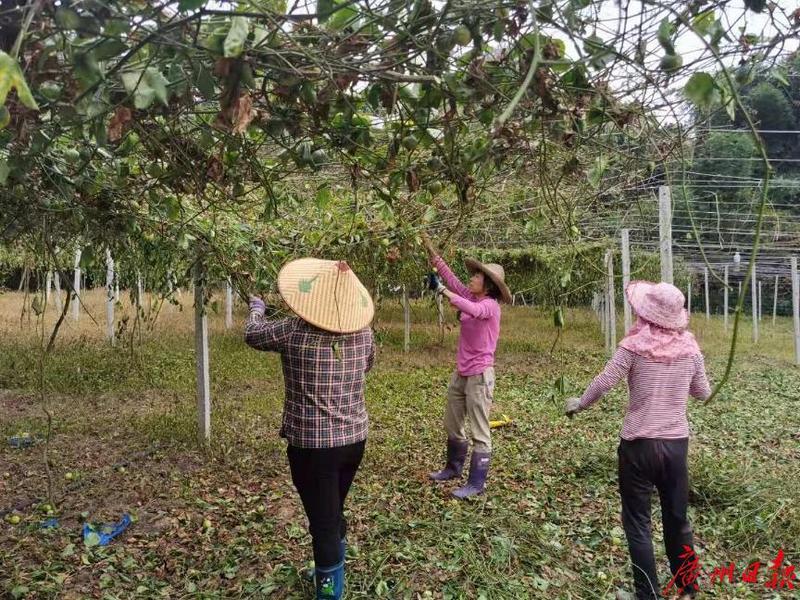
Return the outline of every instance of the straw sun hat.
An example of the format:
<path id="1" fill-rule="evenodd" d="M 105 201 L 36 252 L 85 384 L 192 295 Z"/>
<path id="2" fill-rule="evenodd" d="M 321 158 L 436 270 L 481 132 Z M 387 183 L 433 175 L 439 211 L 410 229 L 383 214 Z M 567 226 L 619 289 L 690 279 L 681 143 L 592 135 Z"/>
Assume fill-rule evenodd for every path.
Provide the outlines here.
<path id="1" fill-rule="evenodd" d="M 504 278 L 504 269 L 500 264 L 490 263 L 485 264 L 475 259 L 467 258 L 464 264 L 472 275 L 476 272 L 481 272 L 493 282 L 500 292 L 502 301 L 507 304 L 512 304 L 512 296 L 509 288 L 506 284 Z"/>
<path id="2" fill-rule="evenodd" d="M 278 275 L 277 284 L 280 295 L 292 311 L 305 321 L 321 329 L 336 333 L 351 333 L 367 327 L 372 321 L 374 314 L 374 303 L 369 293 L 346 262 L 308 258 L 293 260 L 282 267 Z"/>

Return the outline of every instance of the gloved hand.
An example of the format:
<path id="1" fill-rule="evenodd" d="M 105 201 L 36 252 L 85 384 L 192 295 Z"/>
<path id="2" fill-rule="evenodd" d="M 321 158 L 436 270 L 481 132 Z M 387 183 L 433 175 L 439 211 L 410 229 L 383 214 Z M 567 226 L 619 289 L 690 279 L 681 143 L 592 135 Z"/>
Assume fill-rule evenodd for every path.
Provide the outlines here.
<path id="1" fill-rule="evenodd" d="M 434 292 L 438 295 L 444 294 L 444 292 L 448 290 L 447 289 L 445 285 L 440 281 L 439 282 L 437 278 L 438 284 Z"/>
<path id="2" fill-rule="evenodd" d="M 565 414 L 570 417 L 581 410 L 580 403 L 580 398 L 576 397 L 571 397 L 565 400 Z"/>
<path id="3" fill-rule="evenodd" d="M 438 276 L 435 272 L 430 272 L 427 277 L 427 285 L 428 289 L 437 293 L 437 294 L 441 293 L 444 287 L 441 281 Z"/>
<path id="4" fill-rule="evenodd" d="M 266 307 L 265 303 L 261 297 L 255 296 L 250 296 L 249 301 L 249 308 L 250 312 L 256 311 L 259 315 L 263 316 L 266 311 Z"/>

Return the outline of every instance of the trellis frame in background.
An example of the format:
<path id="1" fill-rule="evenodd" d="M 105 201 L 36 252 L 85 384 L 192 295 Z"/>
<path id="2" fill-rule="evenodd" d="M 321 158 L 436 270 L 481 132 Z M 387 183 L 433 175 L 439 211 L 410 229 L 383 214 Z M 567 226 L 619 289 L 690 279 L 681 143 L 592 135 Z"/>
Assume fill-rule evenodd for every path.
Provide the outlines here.
<path id="1" fill-rule="evenodd" d="M 661 263 L 662 281 L 673 281 L 673 266 L 672 215 L 673 209 L 671 201 L 672 195 L 668 186 L 660 186 L 658 190 L 659 234 L 658 243 Z M 709 262 L 702 266 L 706 319 L 710 319 L 711 308 L 710 285 L 711 269 L 718 279 L 717 269 L 722 270 L 723 294 L 723 319 L 725 331 L 729 330 L 730 300 L 730 268 L 728 264 L 714 263 Z M 747 267 L 753 271 L 750 284 L 751 304 L 752 339 L 756 344 L 760 337 L 760 323 L 763 319 L 763 283 L 762 264 L 758 262 Z M 794 343 L 796 364 L 800 365 L 800 308 L 796 299 L 797 289 L 800 285 L 795 282 L 797 257 L 791 256 L 788 261 L 774 256 L 769 263 L 771 269 L 785 269 L 788 262 L 791 266 L 789 272 L 792 279 L 793 319 L 795 323 Z M 611 345 L 612 324 L 611 320 L 613 312 L 609 307 L 608 262 L 608 255 L 605 256 L 606 280 L 604 287 L 604 293 L 594 301 L 596 311 L 600 316 L 600 323 L 607 350 Z M 624 257 L 630 253 L 630 228 L 622 228 L 620 232 L 624 271 Z M 775 281 L 773 304 L 773 323 L 777 322 L 777 309 L 780 275 L 774 273 Z M 687 289 L 687 305 L 691 311 L 691 279 Z M 742 280 L 738 282 L 738 299 L 742 296 Z M 623 273 L 623 296 L 626 283 Z M 738 268 L 739 261 L 734 259 L 734 266 Z M 790 247 L 788 254 L 793 253 Z"/>

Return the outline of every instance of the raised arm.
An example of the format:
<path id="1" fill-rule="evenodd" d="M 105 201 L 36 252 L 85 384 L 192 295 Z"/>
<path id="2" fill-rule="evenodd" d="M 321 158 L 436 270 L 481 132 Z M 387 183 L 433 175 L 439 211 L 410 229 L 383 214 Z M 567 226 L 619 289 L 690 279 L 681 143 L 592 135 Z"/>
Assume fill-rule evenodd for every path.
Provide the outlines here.
<path id="1" fill-rule="evenodd" d="M 472 301 L 474 297 L 469 290 L 452 271 L 445 261 L 437 255 L 432 262 L 443 282 L 446 287 L 454 293 L 462 298 Z"/>
<path id="2" fill-rule="evenodd" d="M 251 298 L 250 305 L 250 313 L 245 328 L 245 342 L 256 350 L 281 352 L 285 348 L 291 334 L 296 326 L 296 319 L 290 318 L 285 318 L 272 321 L 263 319 L 266 308 L 263 301 L 259 298 Z"/>
<path id="3" fill-rule="evenodd" d="M 428 255 L 431 266 L 436 269 L 444 285 L 451 291 L 464 298 L 474 300 L 474 298 L 467 288 L 452 271 L 447 264 L 438 254 L 427 234 L 423 232 L 421 236 Z"/>

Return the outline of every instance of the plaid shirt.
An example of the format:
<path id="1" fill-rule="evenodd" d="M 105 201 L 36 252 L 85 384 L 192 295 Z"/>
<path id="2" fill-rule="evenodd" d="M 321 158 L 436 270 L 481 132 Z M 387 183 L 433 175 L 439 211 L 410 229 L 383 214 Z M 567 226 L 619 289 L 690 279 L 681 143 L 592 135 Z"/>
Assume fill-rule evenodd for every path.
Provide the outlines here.
<path id="1" fill-rule="evenodd" d="M 372 366 L 375 355 L 375 347 L 372 331 L 368 328 L 349 334 L 335 334 L 317 328 L 296 317 L 265 321 L 261 308 L 253 308 L 245 328 L 245 342 L 255 349 L 280 352 L 285 382 L 285 401 L 280 435 L 293 446 L 305 448 L 324 448 L 339 447 L 363 441 L 367 438 L 368 422 L 364 393 L 365 374 Z"/>

